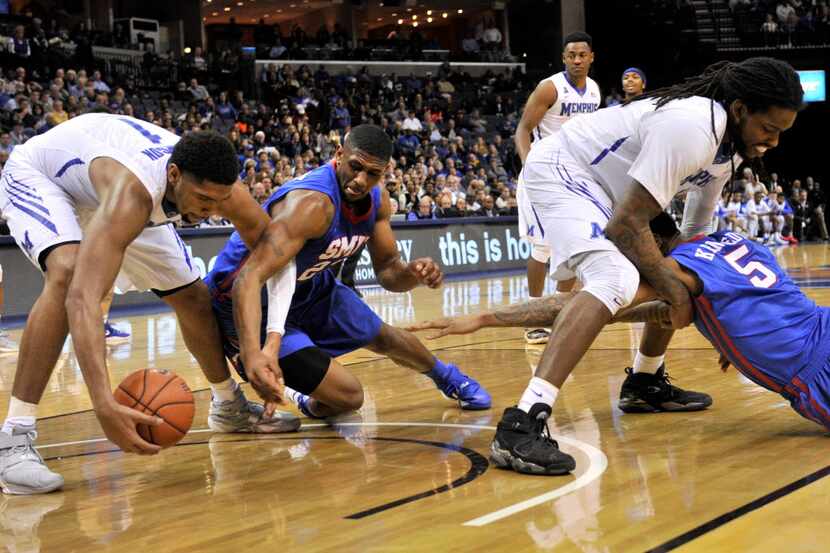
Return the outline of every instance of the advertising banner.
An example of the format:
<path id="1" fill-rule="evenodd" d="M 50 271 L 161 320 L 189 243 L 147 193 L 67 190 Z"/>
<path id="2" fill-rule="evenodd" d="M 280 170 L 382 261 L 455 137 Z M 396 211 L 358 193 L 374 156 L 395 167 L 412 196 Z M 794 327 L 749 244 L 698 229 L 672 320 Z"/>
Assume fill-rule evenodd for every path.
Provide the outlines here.
<path id="1" fill-rule="evenodd" d="M 530 254 L 530 245 L 519 239 L 515 216 L 498 218 L 470 218 L 459 224 L 438 220 L 409 223 L 393 223 L 398 249 L 404 263 L 423 257 L 432 257 L 448 275 L 474 274 L 523 268 Z M 5 290 L 5 317 L 21 318 L 27 314 L 42 289 L 43 277 L 19 249 L 10 237 L 1 237 L 0 242 L 0 264 L 3 268 L 3 283 Z M 179 231 L 193 261 L 203 276 L 213 267 L 217 255 L 231 234 L 231 228 L 211 229 L 187 229 Z M 153 304 L 161 302 L 153 293 L 129 292 L 125 294 L 116 293 L 114 306 Z M 363 250 L 356 270 L 355 282 L 360 285 L 377 284 L 368 250 Z"/>

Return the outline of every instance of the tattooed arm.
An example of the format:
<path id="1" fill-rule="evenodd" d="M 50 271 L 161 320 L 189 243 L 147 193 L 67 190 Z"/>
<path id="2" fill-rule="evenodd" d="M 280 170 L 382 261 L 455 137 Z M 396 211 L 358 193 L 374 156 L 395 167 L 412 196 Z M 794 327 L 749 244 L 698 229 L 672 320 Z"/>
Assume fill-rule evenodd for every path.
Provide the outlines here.
<path id="1" fill-rule="evenodd" d="M 611 323 L 638 322 L 653 323 L 665 328 L 671 328 L 672 321 L 670 317 L 671 305 L 661 300 L 654 300 L 633 307 L 629 307 L 619 311 L 612 319 Z"/>
<path id="2" fill-rule="evenodd" d="M 493 311 L 455 317 L 447 317 L 423 322 L 407 327 L 407 330 L 414 331 L 429 329 L 438 330 L 428 338 L 432 339 L 451 334 L 468 334 L 487 327 L 538 327 L 551 326 L 568 301 L 576 294 L 572 292 L 545 297 L 528 302 L 504 307 Z"/>
<path id="3" fill-rule="evenodd" d="M 492 311 L 454 317 L 448 317 L 417 323 L 408 327 L 409 332 L 430 329 L 438 331 L 427 338 L 433 339 L 452 334 L 470 334 L 482 328 L 495 327 L 552 327 L 558 315 L 576 293 L 567 293 L 546 297 L 520 304 L 513 305 Z M 659 300 L 644 303 L 624 309 L 617 313 L 610 323 L 637 322 L 646 322 L 655 323 L 668 328 L 672 323 L 669 316 L 671 305 Z M 644 300 L 650 292 L 653 298 L 653 291 L 649 287 L 639 292 L 635 303 Z"/>
<path id="4" fill-rule="evenodd" d="M 644 278 L 653 286 L 657 293 L 671 305 L 670 316 L 673 328 L 681 328 L 691 323 L 691 301 L 687 289 L 663 262 L 663 257 L 651 233 L 649 226 L 649 221 L 663 210 L 651 194 L 641 185 L 635 184 L 622 199 L 605 229 L 605 234 L 636 267 Z"/>
<path id="5" fill-rule="evenodd" d="M 262 351 L 260 341 L 262 317 L 261 297 L 262 289 L 267 280 L 287 266 L 294 258 L 308 240 L 322 236 L 330 224 L 334 213 L 334 206 L 326 195 L 316 191 L 298 190 L 287 194 L 283 200 L 273 205 L 269 224 L 244 263 L 234 283 L 232 292 L 234 320 L 239 339 L 240 355 L 246 374 L 259 393 L 267 400 L 278 401 L 281 389 L 276 382 L 282 375 L 274 356 L 268 356 Z M 269 337 L 269 350 L 278 349 L 278 342 L 275 349 L 274 337 Z"/>

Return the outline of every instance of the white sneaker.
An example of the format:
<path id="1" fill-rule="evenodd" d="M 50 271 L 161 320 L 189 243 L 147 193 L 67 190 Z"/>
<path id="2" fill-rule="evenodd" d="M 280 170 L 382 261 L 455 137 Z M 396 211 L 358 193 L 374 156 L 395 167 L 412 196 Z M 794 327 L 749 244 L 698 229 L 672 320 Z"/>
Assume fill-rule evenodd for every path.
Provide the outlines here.
<path id="1" fill-rule="evenodd" d="M 12 435 L 0 432 L 0 487 L 4 493 L 20 495 L 47 493 L 62 488 L 64 481 L 62 476 L 48 469 L 39 453 L 35 450 L 33 443 L 37 436 L 34 426 L 18 426 L 13 428 Z"/>
<path id="2" fill-rule="evenodd" d="M 10 337 L 6 331 L 0 330 L 0 354 L 9 353 L 19 353 L 19 345 Z"/>
<path id="3" fill-rule="evenodd" d="M 263 418 L 264 406 L 247 400 L 242 391 L 238 387 L 234 399 L 229 401 L 219 401 L 215 398 L 212 399 L 209 410 L 208 427 L 215 432 L 230 433 L 275 433 L 294 432 L 300 428 L 300 419 L 292 413 L 277 411 L 269 418 Z"/>

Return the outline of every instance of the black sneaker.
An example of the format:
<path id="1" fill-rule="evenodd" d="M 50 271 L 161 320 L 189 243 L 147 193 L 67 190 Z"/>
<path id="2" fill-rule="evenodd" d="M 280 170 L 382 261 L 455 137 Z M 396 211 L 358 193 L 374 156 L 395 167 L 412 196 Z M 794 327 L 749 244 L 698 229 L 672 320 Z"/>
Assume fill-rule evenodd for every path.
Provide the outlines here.
<path id="1" fill-rule="evenodd" d="M 496 466 L 526 474 L 563 475 L 575 469 L 575 461 L 573 457 L 559 450 L 557 442 L 550 437 L 546 423 L 552 409 L 544 403 L 536 403 L 531 408 L 529 414 L 515 407 L 505 409 L 490 449 L 490 459 Z"/>
<path id="2" fill-rule="evenodd" d="M 684 390 L 670 384 L 668 375 L 665 371 L 665 365 L 661 365 L 656 374 L 646 373 L 634 373 L 631 367 L 624 369 L 628 375 L 621 388 L 619 404 L 620 409 L 627 413 L 645 413 L 668 412 L 695 411 L 706 409 L 712 404 L 712 397 L 704 393 Z"/>

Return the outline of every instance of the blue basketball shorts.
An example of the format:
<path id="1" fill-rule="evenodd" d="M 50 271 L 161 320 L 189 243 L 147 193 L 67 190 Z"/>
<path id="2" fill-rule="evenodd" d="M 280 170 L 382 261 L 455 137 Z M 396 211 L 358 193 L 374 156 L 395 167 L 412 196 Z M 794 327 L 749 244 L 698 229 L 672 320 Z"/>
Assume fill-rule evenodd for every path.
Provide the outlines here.
<path id="1" fill-rule="evenodd" d="M 323 271 L 314 277 L 314 284 L 301 283 L 295 293 L 286 321 L 286 332 L 281 341 L 279 358 L 283 358 L 304 348 L 315 347 L 334 357 L 354 351 L 373 342 L 380 332 L 383 321 L 352 290 L 336 280 L 330 271 Z M 222 299 L 216 294 L 213 298 L 213 308 L 222 335 L 225 354 L 231 360 L 239 354 L 239 341 L 233 318 L 233 303 L 227 293 Z M 263 293 L 263 321 L 261 331 L 261 345 L 266 341 L 266 327 L 267 299 Z"/>

